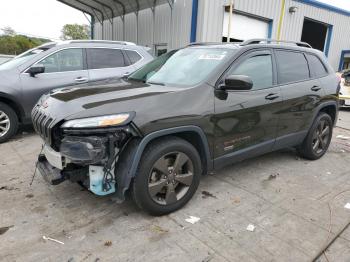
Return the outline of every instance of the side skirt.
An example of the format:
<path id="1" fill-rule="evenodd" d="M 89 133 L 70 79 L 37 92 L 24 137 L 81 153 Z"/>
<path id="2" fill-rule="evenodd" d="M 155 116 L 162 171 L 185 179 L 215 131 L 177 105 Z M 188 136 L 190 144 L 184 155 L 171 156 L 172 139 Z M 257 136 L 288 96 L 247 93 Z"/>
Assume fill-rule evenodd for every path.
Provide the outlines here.
<path id="1" fill-rule="evenodd" d="M 306 130 L 302 131 L 290 134 L 280 137 L 277 138 L 273 147 L 272 151 L 278 150 L 283 148 L 297 146 L 301 144 L 307 135 L 308 131 L 309 130 Z"/>
<path id="2" fill-rule="evenodd" d="M 228 165 L 235 163 L 267 153 L 288 147 L 296 146 L 302 143 L 306 136 L 308 131 L 303 131 L 279 137 L 275 140 L 271 140 L 243 149 L 225 155 L 214 159 L 214 169 L 217 170 L 222 168 Z"/>
<path id="3" fill-rule="evenodd" d="M 273 146 L 275 142 L 275 140 L 270 140 L 265 142 L 237 151 L 221 156 L 215 159 L 214 160 L 214 169 L 217 170 L 234 163 L 239 162 L 246 159 L 255 157 L 269 152 L 272 151 Z"/>

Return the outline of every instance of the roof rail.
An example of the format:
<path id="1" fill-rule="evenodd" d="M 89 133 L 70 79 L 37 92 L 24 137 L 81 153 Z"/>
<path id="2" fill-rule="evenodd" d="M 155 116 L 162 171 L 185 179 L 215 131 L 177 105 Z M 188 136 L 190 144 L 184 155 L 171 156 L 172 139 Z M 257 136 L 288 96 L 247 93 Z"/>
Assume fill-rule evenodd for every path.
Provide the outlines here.
<path id="1" fill-rule="evenodd" d="M 305 42 L 300 42 L 284 40 L 266 39 L 262 39 L 256 38 L 258 39 L 250 39 L 243 42 L 240 45 L 244 46 L 254 44 L 259 44 L 263 42 L 268 44 L 277 43 L 277 44 L 281 43 L 285 43 L 294 44 L 301 47 L 311 48 L 313 47 L 309 44 Z"/>
<path id="2" fill-rule="evenodd" d="M 213 45 L 219 45 L 223 43 L 217 42 L 193 42 L 188 45 L 189 46 L 198 46 Z"/>
<path id="3" fill-rule="evenodd" d="M 136 45 L 135 43 L 124 41 L 119 41 L 103 40 L 69 40 L 68 43 L 96 43 L 107 44 L 111 44 L 128 45 Z"/>

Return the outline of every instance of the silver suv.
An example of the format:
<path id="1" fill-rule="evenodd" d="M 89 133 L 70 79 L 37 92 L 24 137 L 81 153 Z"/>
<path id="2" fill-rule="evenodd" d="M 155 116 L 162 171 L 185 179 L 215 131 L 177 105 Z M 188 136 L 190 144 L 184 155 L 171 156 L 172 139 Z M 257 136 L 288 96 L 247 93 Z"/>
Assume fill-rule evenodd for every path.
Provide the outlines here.
<path id="1" fill-rule="evenodd" d="M 152 55 L 148 53 L 147 48 L 128 42 L 104 41 L 95 41 L 91 40 L 83 41 L 51 42 L 28 51 L 5 63 L 0 65 L 0 143 L 6 141 L 16 133 L 19 124 L 23 124 L 30 123 L 30 114 L 33 107 L 40 97 L 42 95 L 53 89 L 79 84 L 91 82 L 128 75 L 153 59 Z"/>

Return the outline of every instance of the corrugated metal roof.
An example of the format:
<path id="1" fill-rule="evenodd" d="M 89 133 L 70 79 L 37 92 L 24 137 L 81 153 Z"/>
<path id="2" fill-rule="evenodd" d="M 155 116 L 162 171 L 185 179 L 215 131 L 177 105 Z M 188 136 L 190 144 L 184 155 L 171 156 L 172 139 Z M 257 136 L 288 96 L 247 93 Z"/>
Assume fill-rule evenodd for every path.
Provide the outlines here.
<path id="1" fill-rule="evenodd" d="M 101 21 L 112 18 L 122 16 L 129 13 L 132 13 L 166 3 L 173 4 L 174 0 L 56 0 L 86 13 L 87 13 Z"/>

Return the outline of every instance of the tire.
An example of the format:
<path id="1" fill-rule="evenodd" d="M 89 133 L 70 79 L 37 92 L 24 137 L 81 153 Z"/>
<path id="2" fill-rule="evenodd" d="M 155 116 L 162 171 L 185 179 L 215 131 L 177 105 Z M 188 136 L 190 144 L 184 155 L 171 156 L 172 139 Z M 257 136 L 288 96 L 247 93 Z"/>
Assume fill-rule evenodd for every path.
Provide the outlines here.
<path id="1" fill-rule="evenodd" d="M 6 104 L 0 102 L 0 143 L 6 142 L 7 141 L 17 133 L 18 127 L 18 117 L 14 110 Z"/>
<path id="2" fill-rule="evenodd" d="M 317 117 L 311 127 L 309 131 L 307 136 L 300 147 L 298 149 L 299 154 L 304 158 L 311 160 L 316 160 L 322 157 L 327 151 L 331 141 L 333 129 L 333 122 L 331 117 L 327 113 L 321 112 Z M 325 134 L 327 133 L 327 137 L 322 135 L 323 133 Z M 328 132 L 325 131 L 328 126 Z M 322 123 L 324 123 L 323 125 L 322 127 Z"/>
<path id="3" fill-rule="evenodd" d="M 141 158 L 136 176 L 133 182 L 132 189 L 132 195 L 135 202 L 141 209 L 152 215 L 158 216 L 167 214 L 179 209 L 185 205 L 192 197 L 197 190 L 202 172 L 201 160 L 198 152 L 191 143 L 176 137 L 166 137 L 153 142 L 147 146 Z"/>

